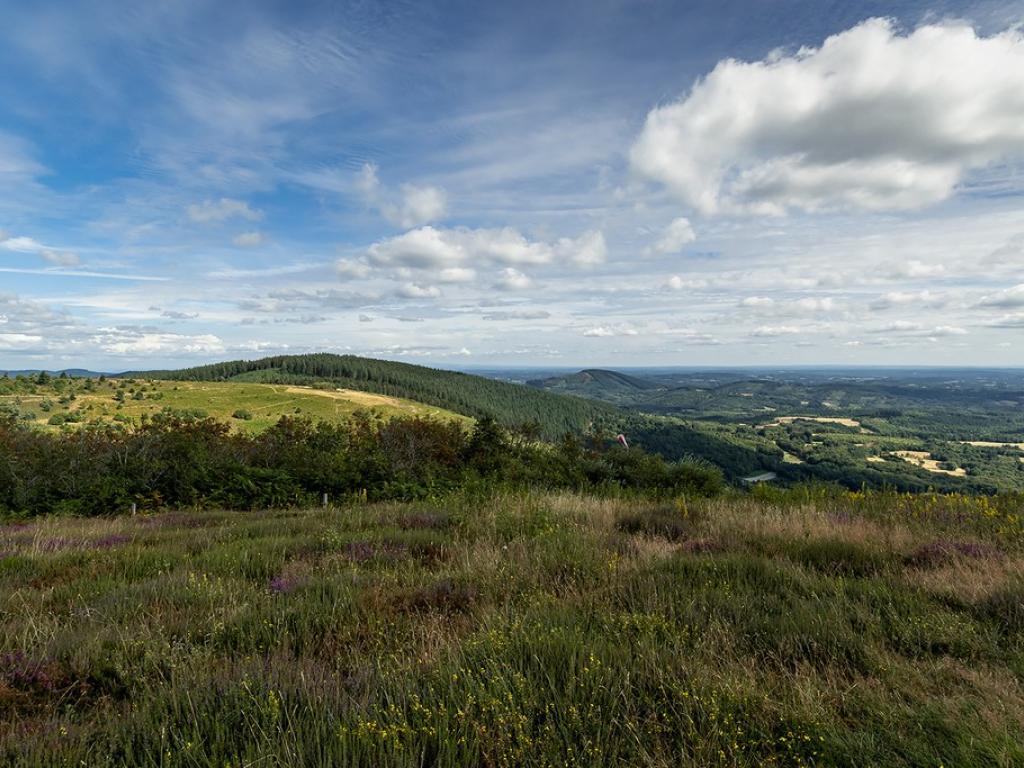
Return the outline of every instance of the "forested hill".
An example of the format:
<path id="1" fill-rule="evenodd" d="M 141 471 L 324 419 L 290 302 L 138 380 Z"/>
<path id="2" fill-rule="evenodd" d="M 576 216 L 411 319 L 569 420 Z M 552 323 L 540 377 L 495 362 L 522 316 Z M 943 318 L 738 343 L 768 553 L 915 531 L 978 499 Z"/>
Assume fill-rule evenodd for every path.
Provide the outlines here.
<path id="1" fill-rule="evenodd" d="M 189 381 L 238 381 L 316 385 L 321 384 L 406 398 L 476 417 L 490 414 L 506 425 L 539 422 L 544 437 L 553 438 L 568 432 L 580 432 L 591 424 L 616 424 L 623 414 L 610 405 L 462 373 L 403 363 L 336 354 L 318 354 L 270 357 L 258 360 L 238 360 L 179 370 L 136 372 L 124 374 L 130 376 Z"/>

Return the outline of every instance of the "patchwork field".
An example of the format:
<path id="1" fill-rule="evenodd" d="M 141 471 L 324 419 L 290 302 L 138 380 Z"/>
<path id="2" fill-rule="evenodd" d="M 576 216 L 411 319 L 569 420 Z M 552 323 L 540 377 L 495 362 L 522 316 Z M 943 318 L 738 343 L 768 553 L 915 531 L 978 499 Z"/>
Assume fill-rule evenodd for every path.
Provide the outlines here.
<path id="1" fill-rule="evenodd" d="M 592 766 L 1016 766 L 1024 764 L 1024 572 L 1018 501 L 1011 498 L 765 492 L 686 504 L 527 493 L 453 496 L 438 502 L 248 513 L 182 512 L 112 519 L 45 518 L 0 528 L 0 761 L 11 766 Z"/>

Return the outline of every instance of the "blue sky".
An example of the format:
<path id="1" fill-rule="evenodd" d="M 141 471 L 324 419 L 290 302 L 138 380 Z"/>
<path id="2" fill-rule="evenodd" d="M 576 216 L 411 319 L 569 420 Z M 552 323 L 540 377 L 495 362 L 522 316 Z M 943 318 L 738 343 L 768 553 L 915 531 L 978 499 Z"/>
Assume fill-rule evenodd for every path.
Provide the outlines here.
<path id="1" fill-rule="evenodd" d="M 490 3 L 20 3 L 0 3 L 0 368 L 80 366 L 113 370 L 307 351 L 335 351 L 445 365 L 752 365 L 827 364 L 1024 365 L 1024 38 L 1024 3 L 636 2 Z"/>

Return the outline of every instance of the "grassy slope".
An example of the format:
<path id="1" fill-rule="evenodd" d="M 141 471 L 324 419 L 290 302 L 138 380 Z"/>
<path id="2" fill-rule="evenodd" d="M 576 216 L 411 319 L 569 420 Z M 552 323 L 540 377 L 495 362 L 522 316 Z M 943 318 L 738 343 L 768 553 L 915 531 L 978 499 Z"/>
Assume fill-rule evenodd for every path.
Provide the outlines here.
<path id="1" fill-rule="evenodd" d="M 353 356 L 321 353 L 301 356 L 281 356 L 252 361 L 236 361 L 174 371 L 158 371 L 136 374 L 155 378 L 200 381 L 224 380 L 305 383 L 331 382 L 340 387 L 401 397 L 475 417 L 489 414 L 508 424 L 520 424 L 533 420 L 539 422 L 546 436 L 553 439 L 567 432 L 580 432 L 598 419 L 618 420 L 623 414 L 611 406 L 599 402 L 549 393 L 518 385 L 468 374 L 390 361 L 375 360 Z"/>
<path id="2" fill-rule="evenodd" d="M 13 765 L 507 766 L 1020 765 L 1024 759 L 1024 565 L 1019 522 L 983 499 L 851 495 L 777 507 L 751 498 L 706 501 L 683 515 L 634 503 L 563 495 L 455 498 L 437 506 L 390 505 L 249 514 L 208 513 L 99 520 L 48 519 L 0 531 L 0 719 L 0 757 Z"/>
<path id="3" fill-rule="evenodd" d="M 45 427 L 50 416 L 72 410 L 80 410 L 86 420 L 98 419 L 109 422 L 118 414 L 136 419 L 143 415 L 156 413 L 166 407 L 178 410 L 200 410 L 215 418 L 231 421 L 237 429 L 259 431 L 272 425 L 283 415 L 303 414 L 311 417 L 333 420 L 346 418 L 358 410 L 369 410 L 385 415 L 425 416 L 468 421 L 465 417 L 447 410 L 401 398 L 382 396 L 356 391 L 326 391 L 292 386 L 249 383 L 142 381 L 137 385 L 144 389 L 145 400 L 135 400 L 128 394 L 118 410 L 114 396 L 118 382 L 111 380 L 105 385 L 99 384 L 92 393 L 76 388 L 76 401 L 63 408 L 57 405 L 58 393 L 49 388 L 38 387 L 38 394 L 0 397 L 0 403 L 20 400 L 20 410 L 36 413 L 36 425 Z M 231 420 L 236 410 L 246 410 L 253 416 L 251 420 Z M 54 409 L 47 413 L 40 410 L 39 406 L 44 399 L 54 401 Z"/>

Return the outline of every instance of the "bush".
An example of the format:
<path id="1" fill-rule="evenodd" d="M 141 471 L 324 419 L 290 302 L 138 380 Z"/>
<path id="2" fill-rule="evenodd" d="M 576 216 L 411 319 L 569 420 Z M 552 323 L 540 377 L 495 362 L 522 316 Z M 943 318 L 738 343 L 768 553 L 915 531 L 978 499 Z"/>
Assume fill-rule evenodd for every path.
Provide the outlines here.
<path id="1" fill-rule="evenodd" d="M 232 418 L 239 420 L 243 420 L 247 421 L 252 420 L 253 416 L 251 412 L 247 410 L 243 409 L 238 409 L 232 414 Z"/>
<path id="2" fill-rule="evenodd" d="M 311 502 L 325 493 L 336 499 L 352 496 L 371 499 L 423 499 L 446 494 L 458 488 L 489 489 L 496 485 L 583 489 L 597 485 L 662 496 L 683 494 L 710 495 L 722 488 L 721 475 L 713 467 L 693 462 L 670 463 L 636 449 L 584 450 L 578 441 L 566 439 L 557 447 L 526 440 L 515 440 L 493 420 L 482 419 L 470 433 L 460 423 L 420 418 L 383 419 L 363 412 L 342 424 L 288 416 L 259 434 L 233 434 L 229 424 L 206 417 L 203 412 L 166 410 L 136 423 L 119 413 L 114 424 L 90 424 L 74 431 L 46 432 L 32 429 L 11 415 L 0 421 L 0 508 L 27 514 L 62 510 L 79 514 L 104 514 L 127 507 L 130 500 L 149 499 L 148 505 L 215 505 L 230 508 L 277 507 Z M 645 524 L 654 535 L 677 536 L 667 521 L 653 518 Z M 48 422 L 55 426 L 81 422 L 83 413 L 53 413 Z M 240 408 L 234 415 L 239 420 L 252 416 Z"/>

